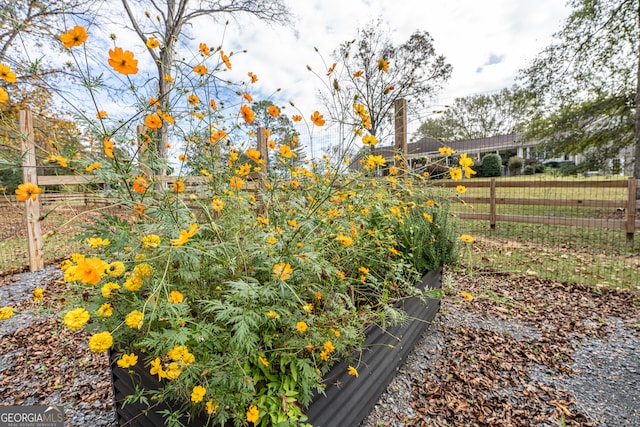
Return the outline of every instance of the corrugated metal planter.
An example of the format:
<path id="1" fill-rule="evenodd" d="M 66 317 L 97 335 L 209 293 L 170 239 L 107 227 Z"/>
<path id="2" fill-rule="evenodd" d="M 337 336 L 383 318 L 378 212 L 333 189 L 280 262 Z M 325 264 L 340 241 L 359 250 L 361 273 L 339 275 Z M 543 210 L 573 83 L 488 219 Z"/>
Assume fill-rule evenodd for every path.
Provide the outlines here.
<path id="1" fill-rule="evenodd" d="M 434 318 L 440 306 L 440 301 L 432 298 L 426 306 L 420 299 L 412 298 L 400 305 L 412 321 L 383 330 L 377 326 L 368 327 L 362 353 L 354 356 L 358 363 L 359 378 L 347 374 L 348 365 L 354 365 L 354 361 L 346 360 L 335 365 L 325 376 L 326 389 L 324 395 L 317 395 L 306 412 L 312 425 L 323 427 L 357 427 L 370 412 L 406 357 L 415 345 L 428 325 Z M 170 408 L 169 403 L 150 408 L 138 403 L 122 406 L 123 399 L 134 392 L 132 380 L 127 369 L 118 368 L 112 360 L 113 382 L 116 402 L 118 425 L 132 427 L 158 427 L 164 425 L 164 420 L 160 412 Z M 418 287 L 430 289 L 440 288 L 442 268 L 426 273 Z M 149 389 L 160 386 L 155 377 L 150 375 L 148 370 L 139 368 L 139 364 L 132 368 L 138 375 L 142 386 Z M 187 426 L 202 426 L 206 424 L 206 416 L 201 419 L 181 420 Z"/>

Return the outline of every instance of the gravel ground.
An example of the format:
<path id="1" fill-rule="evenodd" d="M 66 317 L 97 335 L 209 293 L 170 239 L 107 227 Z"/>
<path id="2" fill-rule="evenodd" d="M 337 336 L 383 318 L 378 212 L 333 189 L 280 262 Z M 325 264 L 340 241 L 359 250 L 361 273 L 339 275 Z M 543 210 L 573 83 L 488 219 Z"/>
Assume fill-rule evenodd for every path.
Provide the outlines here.
<path id="1" fill-rule="evenodd" d="M 520 278 L 487 273 L 465 274 L 446 271 L 442 309 L 397 374 L 362 427 L 403 426 L 640 426 L 640 298 L 630 292 L 604 289 L 598 290 L 543 281 L 533 278 Z M 64 310 L 59 294 L 62 287 L 57 267 L 0 278 L 0 307 L 10 305 L 20 311 L 13 318 L 0 322 L 0 405 L 62 404 L 66 411 L 66 426 L 116 426 L 107 357 L 92 354 L 87 348 L 85 332 L 69 332 L 60 323 L 58 313 Z M 47 288 L 45 301 L 33 302 L 32 292 L 36 286 Z M 472 301 L 462 298 L 461 290 L 476 296 Z"/>

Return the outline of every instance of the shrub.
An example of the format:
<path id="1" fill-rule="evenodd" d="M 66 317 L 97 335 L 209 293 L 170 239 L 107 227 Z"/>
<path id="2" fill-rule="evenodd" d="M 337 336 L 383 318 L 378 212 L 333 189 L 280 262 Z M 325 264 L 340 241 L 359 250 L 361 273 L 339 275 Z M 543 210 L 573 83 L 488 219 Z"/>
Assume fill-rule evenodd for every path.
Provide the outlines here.
<path id="1" fill-rule="evenodd" d="M 536 172 L 536 170 L 534 166 L 532 165 L 528 165 L 523 168 L 523 174 L 526 175 L 534 175 Z"/>
<path id="2" fill-rule="evenodd" d="M 523 167 L 524 161 L 521 157 L 515 156 L 511 156 L 513 157 L 510 157 L 507 165 L 510 175 L 518 175 Z"/>
<path id="3" fill-rule="evenodd" d="M 501 176 L 501 171 L 502 159 L 500 155 L 496 153 L 490 153 L 483 156 L 482 161 L 482 177 L 497 177 Z"/>

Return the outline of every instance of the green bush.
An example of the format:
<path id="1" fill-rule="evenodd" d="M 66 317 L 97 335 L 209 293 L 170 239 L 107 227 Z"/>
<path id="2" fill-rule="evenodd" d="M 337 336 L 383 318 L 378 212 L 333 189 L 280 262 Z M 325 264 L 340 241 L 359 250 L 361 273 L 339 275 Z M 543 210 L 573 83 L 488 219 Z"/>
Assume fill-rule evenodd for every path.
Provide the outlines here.
<path id="1" fill-rule="evenodd" d="M 524 175 L 534 175 L 536 172 L 536 170 L 534 166 L 532 165 L 528 165 L 524 167 L 523 172 Z"/>
<path id="2" fill-rule="evenodd" d="M 500 155 L 495 153 L 490 153 L 485 155 L 482 159 L 482 177 L 497 177 L 501 176 L 501 169 L 502 159 Z"/>
<path id="3" fill-rule="evenodd" d="M 524 161 L 521 157 L 515 156 L 511 156 L 513 157 L 510 157 L 507 165 L 510 175 L 516 175 L 520 174 L 521 171 L 524 163 Z"/>

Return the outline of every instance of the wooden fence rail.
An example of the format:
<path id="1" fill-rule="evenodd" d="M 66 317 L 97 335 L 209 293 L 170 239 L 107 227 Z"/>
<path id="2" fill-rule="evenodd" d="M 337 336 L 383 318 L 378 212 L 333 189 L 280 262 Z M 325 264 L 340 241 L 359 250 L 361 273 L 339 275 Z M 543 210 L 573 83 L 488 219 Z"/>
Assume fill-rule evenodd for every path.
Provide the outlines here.
<path id="1" fill-rule="evenodd" d="M 489 188 L 489 197 L 465 197 L 452 199 L 469 204 L 489 204 L 488 212 L 481 213 L 475 212 L 455 212 L 460 219 L 489 221 L 490 229 L 495 229 L 497 222 L 507 222 L 604 228 L 625 230 L 627 241 L 633 241 L 635 232 L 640 226 L 640 220 L 636 218 L 637 207 L 636 196 L 637 180 L 633 178 L 622 180 L 588 180 L 570 181 L 556 180 L 552 181 L 536 180 L 502 180 L 494 178 L 488 180 L 473 180 L 464 182 L 465 186 L 471 188 Z M 599 199 L 533 198 L 511 197 L 497 197 L 497 188 L 554 188 L 577 189 L 592 188 L 618 190 L 626 189 L 624 199 L 603 200 Z M 539 206 L 588 208 L 611 208 L 624 210 L 625 219 L 606 219 L 532 215 L 497 214 L 498 205 Z M 440 184 L 445 187 L 456 187 L 460 182 L 444 181 Z"/>

